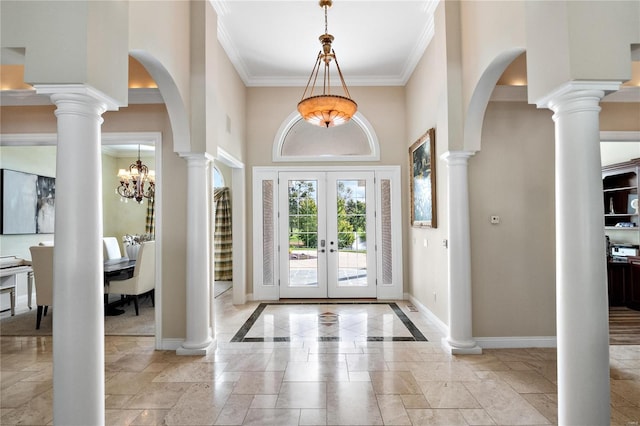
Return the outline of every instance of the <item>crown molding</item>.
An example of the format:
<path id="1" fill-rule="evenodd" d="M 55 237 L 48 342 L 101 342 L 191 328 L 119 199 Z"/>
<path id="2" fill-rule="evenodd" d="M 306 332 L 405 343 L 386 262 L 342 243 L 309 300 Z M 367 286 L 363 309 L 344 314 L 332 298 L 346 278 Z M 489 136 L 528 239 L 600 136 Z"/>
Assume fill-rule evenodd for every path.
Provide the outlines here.
<path id="1" fill-rule="evenodd" d="M 0 91 L 0 106 L 34 106 L 53 105 L 49 94 L 38 94 L 34 89 L 24 89 L 22 90 L 6 90 Z M 129 105 L 136 104 L 164 104 L 164 100 L 158 88 L 142 88 L 138 89 L 129 89 L 128 102 Z"/>

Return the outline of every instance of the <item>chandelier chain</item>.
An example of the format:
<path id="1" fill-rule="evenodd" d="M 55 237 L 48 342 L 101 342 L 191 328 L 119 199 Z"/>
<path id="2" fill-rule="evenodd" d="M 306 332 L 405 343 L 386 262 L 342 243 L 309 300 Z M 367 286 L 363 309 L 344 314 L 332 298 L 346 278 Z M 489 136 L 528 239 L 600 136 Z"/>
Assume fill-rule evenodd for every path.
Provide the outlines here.
<path id="1" fill-rule="evenodd" d="M 327 9 L 328 11 L 328 7 L 325 3 L 324 7 L 324 11 L 325 25 L 325 34 L 328 34 L 328 20 L 327 15 L 328 17 Z"/>
<path id="2" fill-rule="evenodd" d="M 319 53 L 302 96 L 302 100 L 298 104 L 297 109 L 302 117 L 311 124 L 328 128 L 346 123 L 357 111 L 357 105 L 351 98 L 338 63 L 336 54 L 332 47 L 334 37 L 328 33 L 328 9 L 332 4 L 332 0 L 320 0 L 319 4 L 324 9 L 325 31 L 319 38 L 323 48 Z M 345 96 L 332 94 L 330 64 L 335 61 L 337 73 Z M 318 75 L 320 68 L 320 61 L 324 62 L 322 82 L 322 94 L 314 95 L 315 86 L 318 81 Z"/>

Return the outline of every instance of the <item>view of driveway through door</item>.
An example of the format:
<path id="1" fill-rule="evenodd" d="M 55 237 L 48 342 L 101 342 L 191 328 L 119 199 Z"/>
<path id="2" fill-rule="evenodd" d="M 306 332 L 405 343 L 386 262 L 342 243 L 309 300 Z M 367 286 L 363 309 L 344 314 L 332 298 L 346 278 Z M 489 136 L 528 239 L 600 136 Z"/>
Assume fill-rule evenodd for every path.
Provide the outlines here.
<path id="1" fill-rule="evenodd" d="M 346 172 L 279 172 L 279 238 L 281 250 L 280 263 L 280 298 L 376 298 L 375 209 L 374 173 L 365 171 L 359 172 Z M 287 246 L 288 254 L 282 251 Z"/>

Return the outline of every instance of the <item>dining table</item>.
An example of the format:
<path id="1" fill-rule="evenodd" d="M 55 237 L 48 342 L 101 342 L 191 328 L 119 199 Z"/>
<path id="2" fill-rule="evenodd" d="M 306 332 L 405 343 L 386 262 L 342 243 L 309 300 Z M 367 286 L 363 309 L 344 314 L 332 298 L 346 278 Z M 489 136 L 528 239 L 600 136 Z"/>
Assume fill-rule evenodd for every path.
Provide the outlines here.
<path id="1" fill-rule="evenodd" d="M 104 284 L 106 288 L 110 281 L 123 280 L 131 278 L 135 268 L 136 260 L 125 257 L 122 258 L 105 260 L 103 272 L 104 276 Z M 105 315 L 108 316 L 116 316 L 124 313 L 124 310 L 118 309 L 118 306 L 121 306 L 123 302 L 121 299 L 110 303 L 108 299 L 109 294 L 106 291 L 104 295 Z"/>

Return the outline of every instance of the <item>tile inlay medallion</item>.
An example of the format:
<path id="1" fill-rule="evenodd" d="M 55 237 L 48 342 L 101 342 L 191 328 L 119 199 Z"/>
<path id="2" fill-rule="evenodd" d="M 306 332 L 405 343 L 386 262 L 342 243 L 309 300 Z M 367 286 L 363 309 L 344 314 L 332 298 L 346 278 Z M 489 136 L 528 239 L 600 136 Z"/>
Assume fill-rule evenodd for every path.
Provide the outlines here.
<path id="1" fill-rule="evenodd" d="M 328 312 L 326 312 L 319 315 L 319 324 L 322 325 L 334 325 L 338 323 L 339 315 L 334 313 Z"/>
<path id="2" fill-rule="evenodd" d="M 427 342 L 426 338 L 395 302 L 323 302 L 261 303 L 232 338 L 230 342 L 287 342 L 304 340 L 321 342 L 356 341 L 418 341 Z"/>

